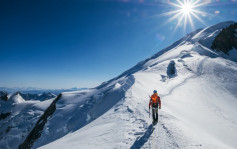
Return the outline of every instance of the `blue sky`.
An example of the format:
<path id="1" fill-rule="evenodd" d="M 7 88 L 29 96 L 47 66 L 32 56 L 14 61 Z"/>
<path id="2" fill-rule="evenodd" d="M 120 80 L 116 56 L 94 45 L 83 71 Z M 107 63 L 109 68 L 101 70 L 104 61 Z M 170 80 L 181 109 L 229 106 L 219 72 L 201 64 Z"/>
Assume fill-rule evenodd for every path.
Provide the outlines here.
<path id="1" fill-rule="evenodd" d="M 174 29 L 179 19 L 176 19 L 164 25 L 164 23 L 172 16 L 159 15 L 176 9 L 167 3 L 167 0 L 88 0 L 81 1 L 75 0 L 16 0 L 0 0 L 0 53 L 1 51 L 0 66 L 1 70 L 0 77 L 0 87 L 35 87 L 49 89 L 67 88 L 76 87 L 94 87 L 105 81 L 117 76 L 140 61 L 151 56 L 166 47 L 193 30 L 188 24 L 185 30 L 181 24 L 175 32 Z M 205 23 L 205 25 L 193 17 L 195 29 L 201 28 L 221 22 L 230 20 L 237 21 L 237 0 L 206 0 L 211 2 L 197 9 L 207 13 L 207 15 L 198 15 Z"/>

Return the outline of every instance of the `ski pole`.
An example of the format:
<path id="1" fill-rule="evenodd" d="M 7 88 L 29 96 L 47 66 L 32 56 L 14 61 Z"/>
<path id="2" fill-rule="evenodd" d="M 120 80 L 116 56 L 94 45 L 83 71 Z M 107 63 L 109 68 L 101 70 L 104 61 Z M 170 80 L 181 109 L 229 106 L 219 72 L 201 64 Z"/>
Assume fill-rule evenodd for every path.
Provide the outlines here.
<path id="1" fill-rule="evenodd" d="M 149 106 L 149 119 L 150 117 L 150 104 Z M 149 102 L 150 102 L 150 98 L 151 98 L 149 94 L 148 93 L 149 98 Z"/>
<path id="2" fill-rule="evenodd" d="M 149 119 L 150 117 L 150 106 L 149 108 Z"/>

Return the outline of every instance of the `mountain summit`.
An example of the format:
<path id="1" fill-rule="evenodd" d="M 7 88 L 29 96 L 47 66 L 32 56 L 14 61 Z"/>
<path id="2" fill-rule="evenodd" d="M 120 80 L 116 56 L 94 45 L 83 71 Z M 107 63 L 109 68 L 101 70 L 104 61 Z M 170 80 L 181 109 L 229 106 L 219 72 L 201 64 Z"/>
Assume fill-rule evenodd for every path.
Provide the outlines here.
<path id="1" fill-rule="evenodd" d="M 95 88 L 73 92 L 66 92 L 59 95 L 44 112 L 32 128 L 29 134 L 23 138 L 19 148 L 38 148 L 42 149 L 55 148 L 63 149 L 68 148 L 74 149 L 81 148 L 162 148 L 193 148 L 197 147 L 208 148 L 237 148 L 237 109 L 237 56 L 234 47 L 226 53 L 211 48 L 214 41 L 223 30 L 236 22 L 229 21 L 194 31 L 165 49 L 162 50 L 153 56 L 139 63 L 119 76 L 106 82 Z M 157 90 L 162 102 L 162 108 L 159 112 L 159 121 L 154 131 L 151 131 L 152 126 L 148 108 L 149 96 L 155 88 Z M 2 143 L 0 147 L 6 148 L 10 148 L 11 144 L 6 145 Z"/>

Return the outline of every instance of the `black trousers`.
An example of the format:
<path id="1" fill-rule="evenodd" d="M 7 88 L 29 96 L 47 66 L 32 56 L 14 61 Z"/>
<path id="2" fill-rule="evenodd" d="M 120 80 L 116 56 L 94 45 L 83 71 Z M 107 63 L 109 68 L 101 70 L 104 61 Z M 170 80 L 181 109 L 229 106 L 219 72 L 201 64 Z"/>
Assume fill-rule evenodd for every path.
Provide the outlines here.
<path id="1" fill-rule="evenodd" d="M 153 121 L 158 121 L 158 107 L 152 107 L 152 111 Z"/>

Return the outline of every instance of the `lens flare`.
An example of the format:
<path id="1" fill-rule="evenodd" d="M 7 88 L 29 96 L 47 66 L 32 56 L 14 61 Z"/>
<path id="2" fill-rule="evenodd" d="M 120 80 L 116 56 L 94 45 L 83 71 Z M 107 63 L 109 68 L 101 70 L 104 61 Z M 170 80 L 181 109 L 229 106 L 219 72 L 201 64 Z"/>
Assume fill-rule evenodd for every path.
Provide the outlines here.
<path id="1" fill-rule="evenodd" d="M 194 11 L 192 10 L 192 8 L 193 10 L 192 5 L 187 3 L 188 4 L 184 4 L 182 7 L 182 12 L 186 15 L 188 15 Z"/>
<path id="2" fill-rule="evenodd" d="M 172 21 L 177 20 L 177 23 L 174 29 L 174 33 L 177 29 L 177 28 L 183 24 L 185 32 L 187 25 L 190 25 L 192 29 L 195 29 L 193 19 L 196 19 L 205 25 L 206 25 L 204 21 L 199 17 L 201 16 L 205 16 L 206 14 L 205 12 L 198 10 L 201 7 L 210 3 L 212 1 L 208 0 L 176 0 L 176 2 L 173 2 L 169 0 L 167 3 L 167 4 L 172 6 L 176 9 L 175 10 L 165 13 L 164 13 L 161 15 L 167 16 L 171 16 L 167 21 L 165 24 Z"/>

